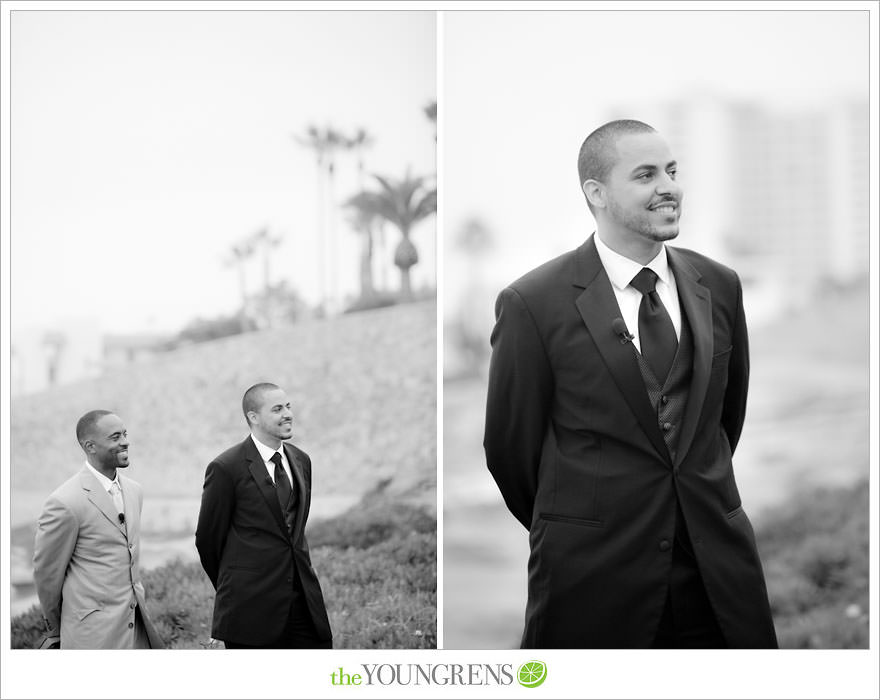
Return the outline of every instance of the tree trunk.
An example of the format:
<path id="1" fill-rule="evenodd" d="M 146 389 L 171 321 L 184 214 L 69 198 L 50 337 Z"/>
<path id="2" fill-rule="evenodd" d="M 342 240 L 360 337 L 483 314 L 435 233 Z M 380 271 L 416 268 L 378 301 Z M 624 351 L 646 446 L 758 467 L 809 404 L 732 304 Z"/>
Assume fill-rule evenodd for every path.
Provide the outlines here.
<path id="1" fill-rule="evenodd" d="M 375 293 L 373 282 L 372 266 L 373 250 L 373 236 L 371 228 L 367 228 L 363 233 L 365 237 L 364 244 L 361 256 L 361 267 L 360 272 L 361 286 L 360 294 L 362 299 L 371 299 Z"/>
<path id="2" fill-rule="evenodd" d="M 327 234 L 330 253 L 328 257 L 329 277 L 328 310 L 333 314 L 337 311 L 336 303 L 337 289 L 336 271 L 338 265 L 336 249 L 336 231 L 335 220 L 337 207 L 334 197 L 335 171 L 334 162 L 331 157 L 329 162 L 328 171 L 328 227 Z"/>
<path id="3" fill-rule="evenodd" d="M 412 299 L 412 295 L 410 275 L 410 268 L 400 268 L 401 276 L 401 295 L 403 299 L 408 301 Z"/>
<path id="4" fill-rule="evenodd" d="M 239 268 L 239 276 L 240 290 L 242 302 L 240 314 L 240 325 L 242 334 L 248 330 L 248 320 L 247 301 L 246 284 L 244 268 L 244 260 L 239 260 L 238 264 Z"/>
<path id="5" fill-rule="evenodd" d="M 317 205 L 318 217 L 317 221 L 318 233 L 317 237 L 318 269 L 318 309 L 319 315 L 323 315 L 324 309 L 326 303 L 325 286 L 325 243 L 325 234 L 326 206 L 324 189 L 324 170 L 322 157 L 319 155 L 317 161 L 318 178 L 317 185 Z"/>

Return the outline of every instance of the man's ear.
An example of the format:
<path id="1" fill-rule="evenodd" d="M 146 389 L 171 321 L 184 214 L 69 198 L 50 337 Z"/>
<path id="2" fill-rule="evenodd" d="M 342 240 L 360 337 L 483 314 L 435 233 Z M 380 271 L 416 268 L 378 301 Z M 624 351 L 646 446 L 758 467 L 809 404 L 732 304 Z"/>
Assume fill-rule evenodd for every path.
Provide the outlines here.
<path id="1" fill-rule="evenodd" d="M 595 208 L 600 208 L 604 209 L 606 205 L 605 193 L 605 189 L 603 184 L 597 180 L 593 179 L 587 179 L 582 184 L 582 189 L 589 203 Z"/>
<path id="2" fill-rule="evenodd" d="M 94 452 L 94 442 L 90 439 L 85 439 L 81 444 L 82 448 L 85 452 L 90 454 Z"/>

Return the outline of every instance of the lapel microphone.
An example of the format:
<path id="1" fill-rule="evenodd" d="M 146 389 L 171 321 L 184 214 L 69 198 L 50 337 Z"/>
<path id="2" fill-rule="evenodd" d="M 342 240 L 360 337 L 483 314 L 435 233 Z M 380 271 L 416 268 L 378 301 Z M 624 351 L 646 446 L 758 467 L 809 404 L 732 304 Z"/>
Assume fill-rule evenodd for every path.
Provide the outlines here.
<path id="1" fill-rule="evenodd" d="M 635 336 L 629 333 L 626 325 L 622 318 L 618 317 L 612 321 L 612 329 L 619 338 L 622 345 L 632 341 L 635 337 Z"/>
<path id="2" fill-rule="evenodd" d="M 124 513 L 119 513 L 118 516 L 119 523 L 123 525 L 125 524 L 125 518 Z"/>

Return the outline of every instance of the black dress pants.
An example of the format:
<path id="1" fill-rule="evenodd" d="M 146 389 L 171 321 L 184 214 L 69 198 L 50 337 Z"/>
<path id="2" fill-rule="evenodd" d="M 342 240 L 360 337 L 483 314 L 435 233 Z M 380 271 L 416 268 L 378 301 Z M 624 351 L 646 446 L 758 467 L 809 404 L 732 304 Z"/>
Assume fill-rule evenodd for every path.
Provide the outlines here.
<path id="1" fill-rule="evenodd" d="M 250 645 L 232 642 L 224 641 L 226 649 L 303 649 L 307 648 L 328 649 L 332 648 L 332 642 L 320 640 L 308 609 L 299 575 L 297 572 L 294 577 L 294 594 L 292 603 L 288 612 L 287 621 L 284 630 L 279 638 L 269 643 L 258 645 Z"/>
<path id="2" fill-rule="evenodd" d="M 674 540 L 671 573 L 664 610 L 652 648 L 692 649 L 699 648 L 728 648 L 708 598 L 697 565 L 686 529 L 682 527 L 677 531 Z"/>
<path id="3" fill-rule="evenodd" d="M 292 606 L 285 629 L 280 638 L 273 642 L 260 645 L 252 645 L 230 642 L 224 642 L 226 649 L 303 649 L 308 648 L 327 649 L 332 648 L 332 643 L 328 641 L 322 641 L 318 637 L 310 615 L 306 609 L 296 610 L 296 606 Z"/>

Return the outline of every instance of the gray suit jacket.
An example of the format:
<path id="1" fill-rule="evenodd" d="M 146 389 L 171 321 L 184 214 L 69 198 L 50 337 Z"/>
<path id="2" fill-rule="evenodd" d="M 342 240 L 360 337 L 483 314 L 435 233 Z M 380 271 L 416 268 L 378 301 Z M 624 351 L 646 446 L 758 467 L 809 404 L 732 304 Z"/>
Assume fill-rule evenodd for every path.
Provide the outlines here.
<path id="1" fill-rule="evenodd" d="M 38 521 L 34 554 L 34 576 L 39 599 L 50 630 L 60 633 L 62 649 L 78 648 L 87 649 L 135 648 L 135 607 L 139 608 L 152 649 L 164 646 L 149 618 L 139 571 L 139 542 L 142 493 L 139 483 L 118 474 L 123 494 L 126 523 L 120 523 L 113 500 L 86 466 L 54 491 L 46 501 Z"/>

